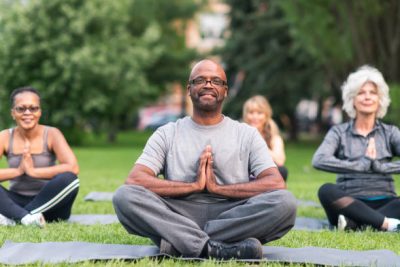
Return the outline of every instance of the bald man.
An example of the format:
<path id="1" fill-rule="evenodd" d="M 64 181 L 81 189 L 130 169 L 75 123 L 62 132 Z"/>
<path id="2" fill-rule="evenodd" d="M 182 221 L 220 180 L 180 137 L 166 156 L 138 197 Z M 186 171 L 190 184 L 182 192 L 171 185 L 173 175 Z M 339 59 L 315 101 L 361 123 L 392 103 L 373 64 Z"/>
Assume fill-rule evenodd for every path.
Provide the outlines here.
<path id="1" fill-rule="evenodd" d="M 129 233 L 147 237 L 160 247 L 160 252 L 171 256 L 194 257 L 203 257 L 221 259 L 262 259 L 262 244 L 280 238 L 293 227 L 296 213 L 296 201 L 292 194 L 286 190 L 286 186 L 277 168 L 268 152 L 267 145 L 256 129 L 222 115 L 222 104 L 227 95 L 228 90 L 226 74 L 221 66 L 215 62 L 207 59 L 199 62 L 192 69 L 187 87 L 187 91 L 193 103 L 193 115 L 161 127 L 150 137 L 142 153 L 129 174 L 125 184 L 116 191 L 113 202 L 117 216 Z M 256 180 L 249 180 L 250 175 L 256 176 Z"/>

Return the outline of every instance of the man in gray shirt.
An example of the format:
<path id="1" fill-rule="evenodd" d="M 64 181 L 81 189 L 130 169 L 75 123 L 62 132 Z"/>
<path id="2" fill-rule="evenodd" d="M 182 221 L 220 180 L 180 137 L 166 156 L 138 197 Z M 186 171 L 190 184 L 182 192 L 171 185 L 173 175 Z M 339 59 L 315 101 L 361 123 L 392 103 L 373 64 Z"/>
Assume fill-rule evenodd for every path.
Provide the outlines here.
<path id="1" fill-rule="evenodd" d="M 117 216 L 129 233 L 151 238 L 160 248 L 160 252 L 173 256 L 196 257 L 208 257 L 220 259 L 238 258 L 243 259 L 258 259 L 262 257 L 262 244 L 280 238 L 292 228 L 295 220 L 296 202 L 292 194 L 286 190 L 285 184 L 268 151 L 267 145 L 256 129 L 222 115 L 222 105 L 228 90 L 225 72 L 220 65 L 210 60 L 203 60 L 196 64 L 192 70 L 187 89 L 193 103 L 193 115 L 161 127 L 151 136 L 123 186 L 116 191 L 113 201 Z M 254 180 L 249 179 L 250 175 L 255 176 Z"/>

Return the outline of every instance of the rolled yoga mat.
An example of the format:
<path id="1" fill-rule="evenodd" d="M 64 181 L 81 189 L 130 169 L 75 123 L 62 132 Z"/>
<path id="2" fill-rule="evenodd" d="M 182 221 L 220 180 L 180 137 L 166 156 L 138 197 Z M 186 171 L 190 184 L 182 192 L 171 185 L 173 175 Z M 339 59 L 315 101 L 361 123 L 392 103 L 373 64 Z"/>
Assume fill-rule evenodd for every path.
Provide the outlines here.
<path id="1" fill-rule="evenodd" d="M 119 223 L 119 221 L 116 215 L 114 214 L 77 214 L 75 215 L 71 215 L 68 221 L 68 222 L 73 223 L 77 223 L 85 225 L 102 224 L 106 224 Z"/>
<path id="2" fill-rule="evenodd" d="M 86 201 L 111 201 L 114 194 L 113 192 L 91 192 L 87 194 L 84 199 Z"/>
<path id="3" fill-rule="evenodd" d="M 293 228 L 293 230 L 302 230 L 309 231 L 328 230 L 332 230 L 333 228 L 329 223 L 327 220 L 323 219 L 312 218 L 304 217 L 296 217 L 295 224 Z"/>

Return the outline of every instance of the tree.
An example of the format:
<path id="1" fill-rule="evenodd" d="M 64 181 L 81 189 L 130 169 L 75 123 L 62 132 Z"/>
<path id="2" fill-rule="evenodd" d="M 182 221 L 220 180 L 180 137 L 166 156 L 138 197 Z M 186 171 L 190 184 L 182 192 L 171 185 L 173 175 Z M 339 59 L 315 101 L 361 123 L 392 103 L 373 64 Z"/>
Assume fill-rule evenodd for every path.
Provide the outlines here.
<path id="1" fill-rule="evenodd" d="M 244 73 L 245 78 L 235 97 L 226 106 L 227 112 L 236 117 L 240 116 L 243 103 L 250 95 L 259 94 L 267 96 L 273 107 L 275 115 L 279 114 L 290 120 L 289 125 L 293 126 L 289 130 L 292 137 L 296 138 L 296 130 L 295 107 L 301 97 L 311 97 L 313 92 L 321 83 L 321 75 L 319 70 L 312 60 L 310 54 L 298 47 L 294 46 L 294 42 L 289 33 L 290 29 L 285 19 L 283 11 L 277 1 L 257 0 L 248 1 L 228 0 L 231 7 L 231 14 L 230 36 L 225 47 L 222 52 L 223 60 L 227 63 L 229 76 L 233 76 L 239 73 Z M 278 122 L 282 120 L 276 117 Z"/>
<path id="2" fill-rule="evenodd" d="M 395 0 L 381 1 L 369 0 L 361 1 L 353 0 L 349 1 L 319 0 L 310 1 L 301 0 L 296 2 L 290 1 L 282 1 L 281 4 L 291 28 L 291 35 L 298 45 L 302 47 L 312 55 L 314 59 L 326 72 L 327 77 L 335 86 L 334 90 L 338 89 L 349 72 L 364 64 L 373 65 L 385 73 L 389 80 L 398 82 L 400 78 L 400 70 L 397 63 L 400 58 L 400 9 L 400 2 Z"/>
<path id="3" fill-rule="evenodd" d="M 227 63 L 231 76 L 241 71 L 245 74 L 245 78 L 236 98 L 226 108 L 237 116 L 243 102 L 250 94 L 265 94 L 271 101 L 276 114 L 288 114 L 291 119 L 291 124 L 295 126 L 294 108 L 298 101 L 304 97 L 317 99 L 320 103 L 326 96 L 334 96 L 339 103 L 341 96 L 340 87 L 347 75 L 361 65 L 369 64 L 379 68 L 390 83 L 399 84 L 400 72 L 398 65 L 400 49 L 400 2 L 395 0 L 382 1 L 368 0 L 363 1 L 307 0 L 292 1 L 254 0 L 249 1 L 227 0 L 231 7 L 231 36 L 223 52 L 223 58 Z M 296 127 L 292 127 L 292 137 L 296 136 Z"/>
<path id="4" fill-rule="evenodd" d="M 44 115 L 44 122 L 59 126 L 72 138 L 85 127 L 91 126 L 98 130 L 108 131 L 110 141 L 114 139 L 118 130 L 132 122 L 138 108 L 148 101 L 155 98 L 165 89 L 168 82 L 184 80 L 183 74 L 194 55 L 193 51 L 186 49 L 184 45 L 183 31 L 178 27 L 177 21 L 184 23 L 185 19 L 190 18 L 197 7 L 192 1 L 181 1 L 131 0 L 110 1 L 92 0 L 88 1 L 72 0 L 60 0 L 48 1 L 33 0 L 13 5 L 1 16 L 0 43 L 0 71 L 1 77 L 0 86 L 4 91 L 2 104 L 5 97 L 14 88 L 26 85 L 37 87 L 43 95 Z"/>
<path id="5" fill-rule="evenodd" d="M 291 29 L 291 35 L 298 45 L 302 47 L 311 54 L 315 61 L 324 71 L 325 80 L 331 85 L 331 94 L 340 99 L 340 87 L 347 75 L 361 65 L 368 64 L 377 67 L 383 74 L 388 82 L 392 84 L 391 94 L 392 100 L 391 110 L 398 111 L 400 107 L 399 95 L 396 91 L 400 82 L 400 70 L 398 63 L 400 56 L 400 2 L 395 0 L 379 1 L 371 0 L 359 1 L 355 0 L 347 1 L 336 1 L 332 0 L 326 1 L 317 0 L 311 1 L 301 0 L 296 2 L 288 1 L 280 1 Z M 385 118 L 394 123 L 400 123 L 396 116 L 390 115 Z"/>

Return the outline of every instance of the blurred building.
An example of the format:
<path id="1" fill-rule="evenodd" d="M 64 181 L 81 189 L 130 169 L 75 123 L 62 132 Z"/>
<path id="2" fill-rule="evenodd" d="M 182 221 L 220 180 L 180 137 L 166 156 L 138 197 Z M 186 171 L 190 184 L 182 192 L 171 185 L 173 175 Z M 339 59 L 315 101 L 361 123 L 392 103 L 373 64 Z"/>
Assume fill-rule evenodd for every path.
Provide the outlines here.
<path id="1" fill-rule="evenodd" d="M 220 0 L 209 0 L 207 5 L 200 11 L 194 17 L 188 24 L 186 31 L 186 43 L 189 48 L 194 48 L 201 54 L 210 54 L 214 48 L 222 47 L 225 44 L 224 41 L 228 34 L 229 18 L 228 16 L 230 9 L 229 5 Z"/>
<path id="2" fill-rule="evenodd" d="M 309 132 L 315 125 L 317 119 L 319 106 L 317 101 L 308 99 L 303 99 L 297 104 L 295 113 L 298 125 L 300 131 Z"/>

